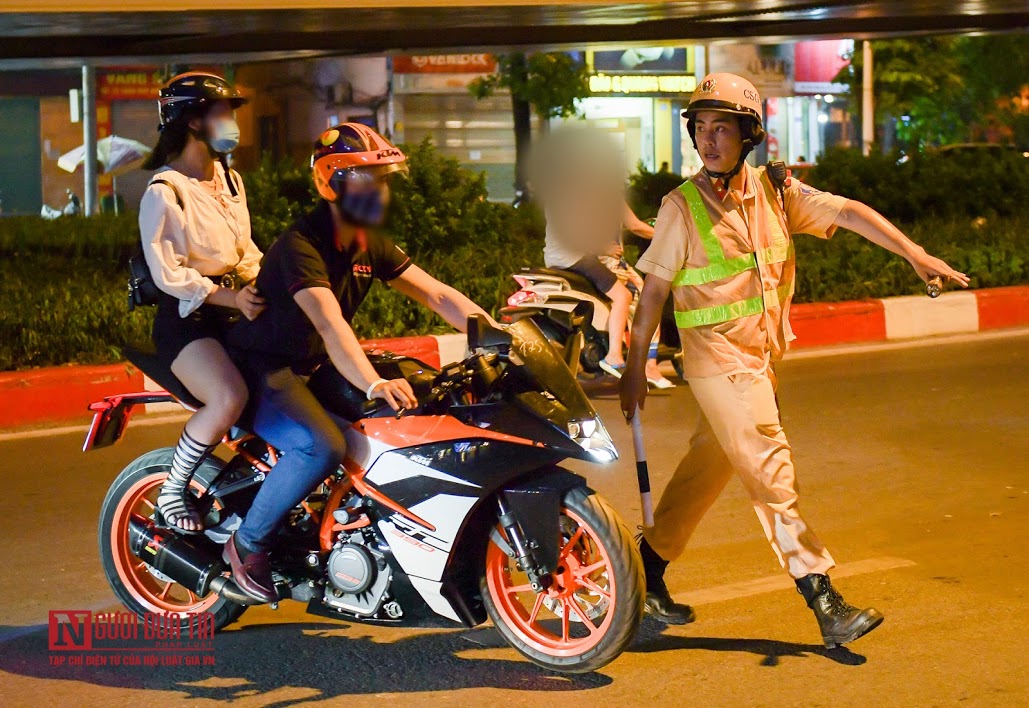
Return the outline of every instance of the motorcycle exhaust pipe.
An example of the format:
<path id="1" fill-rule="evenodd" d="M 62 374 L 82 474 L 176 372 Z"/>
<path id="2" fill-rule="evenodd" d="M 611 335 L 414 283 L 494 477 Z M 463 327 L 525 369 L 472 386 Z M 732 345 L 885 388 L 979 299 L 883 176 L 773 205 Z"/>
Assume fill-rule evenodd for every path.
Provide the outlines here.
<path id="1" fill-rule="evenodd" d="M 233 602 L 243 605 L 251 605 L 257 603 L 255 599 L 241 591 L 231 578 L 222 574 L 212 580 L 209 587 L 213 591 L 219 595 Z"/>
<path id="2" fill-rule="evenodd" d="M 203 536 L 192 537 L 178 534 L 170 530 L 158 528 L 151 520 L 133 514 L 129 522 L 129 542 L 132 553 L 153 568 L 203 597 L 214 588 L 214 581 L 220 578 L 225 569 L 225 565 L 220 556 L 216 545 Z M 236 601 L 235 597 L 228 598 Z"/>

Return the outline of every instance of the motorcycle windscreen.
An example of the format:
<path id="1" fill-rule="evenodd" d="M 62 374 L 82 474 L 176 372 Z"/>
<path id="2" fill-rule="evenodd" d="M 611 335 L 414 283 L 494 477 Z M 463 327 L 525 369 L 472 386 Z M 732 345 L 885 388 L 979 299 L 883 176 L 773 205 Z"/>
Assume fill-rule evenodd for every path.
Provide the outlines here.
<path id="1" fill-rule="evenodd" d="M 506 332 L 511 335 L 510 359 L 514 364 L 522 366 L 527 374 L 544 390 L 550 393 L 567 411 L 569 420 L 593 419 L 597 415 L 588 398 L 559 352 L 530 318 L 524 318 L 507 327 Z"/>

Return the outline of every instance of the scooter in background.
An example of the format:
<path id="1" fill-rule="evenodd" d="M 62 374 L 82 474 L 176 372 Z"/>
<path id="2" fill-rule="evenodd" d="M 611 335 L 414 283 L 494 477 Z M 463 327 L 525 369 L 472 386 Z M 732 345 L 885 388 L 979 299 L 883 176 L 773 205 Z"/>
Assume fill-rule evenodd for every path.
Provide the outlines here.
<path id="1" fill-rule="evenodd" d="M 607 325 L 610 312 L 610 299 L 596 289 L 588 279 L 570 271 L 546 268 L 525 268 L 511 276 L 519 286 L 519 290 L 510 296 L 499 314 L 501 322 L 513 322 L 527 317 L 532 319 L 558 348 L 565 348 L 570 337 L 580 335 L 571 322 L 586 313 L 586 306 L 593 311 L 582 329 L 583 340 L 579 360 L 584 371 L 593 375 L 601 372 L 600 362 L 608 350 L 609 335 Z M 662 313 L 660 341 L 657 346 L 657 362 L 671 361 L 680 379 L 683 373 L 682 354 L 670 297 Z"/>

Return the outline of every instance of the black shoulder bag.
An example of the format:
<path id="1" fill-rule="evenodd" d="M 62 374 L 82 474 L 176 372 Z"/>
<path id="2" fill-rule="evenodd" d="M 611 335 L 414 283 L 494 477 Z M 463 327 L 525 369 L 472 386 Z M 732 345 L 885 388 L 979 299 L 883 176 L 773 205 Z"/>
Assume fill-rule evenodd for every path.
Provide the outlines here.
<path id="1" fill-rule="evenodd" d="M 152 306 L 158 303 L 161 292 L 154 282 L 151 272 L 146 262 L 141 243 L 137 247 L 136 252 L 129 258 L 128 301 L 128 310 L 132 311 L 138 306 Z M 150 184 L 162 184 L 167 186 L 174 192 L 179 209 L 184 209 L 184 204 L 177 190 L 170 182 L 158 179 L 153 179 Z"/>

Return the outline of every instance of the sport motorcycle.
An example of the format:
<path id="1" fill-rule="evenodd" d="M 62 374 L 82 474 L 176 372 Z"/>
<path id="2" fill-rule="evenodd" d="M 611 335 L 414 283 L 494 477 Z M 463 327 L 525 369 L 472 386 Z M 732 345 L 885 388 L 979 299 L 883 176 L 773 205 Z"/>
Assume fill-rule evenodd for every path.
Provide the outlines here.
<path id="1" fill-rule="evenodd" d="M 528 317 L 502 329 L 475 315 L 468 322 L 468 358 L 437 370 L 413 358 L 382 353 L 370 356 L 381 377 L 407 379 L 418 397 L 418 408 L 397 413 L 380 401 L 369 402 L 328 363 L 316 370 L 308 384 L 328 411 L 351 423 L 344 429 L 348 452 L 337 469 L 291 511 L 269 554 L 279 600 L 304 602 L 310 614 L 381 625 L 474 627 L 490 619 L 503 639 L 535 664 L 559 672 L 587 672 L 610 663 L 632 642 L 644 611 L 644 577 L 638 550 L 621 517 L 580 476 L 558 465 L 569 458 L 604 464 L 618 459 L 613 441 L 574 376 L 580 337 L 559 351 Z M 118 475 L 104 499 L 99 522 L 99 544 L 104 571 L 119 600 L 135 614 L 163 613 L 187 623 L 195 613 L 208 612 L 217 630 L 234 622 L 256 601 L 238 588 L 221 556 L 222 546 L 246 514 L 262 481 L 273 471 L 280 452 L 251 431 L 247 411 L 222 442 L 232 457 L 209 457 L 193 477 L 191 492 L 206 523 L 204 532 L 189 534 L 165 524 L 154 503 L 170 468 L 174 449 L 168 446 L 139 456 Z M 166 390 L 113 395 L 89 406 L 95 413 L 83 449 L 109 446 L 123 437 L 134 409 L 143 404 L 175 402 L 194 410 L 200 405 L 152 352 L 129 350 L 128 359 Z"/>

